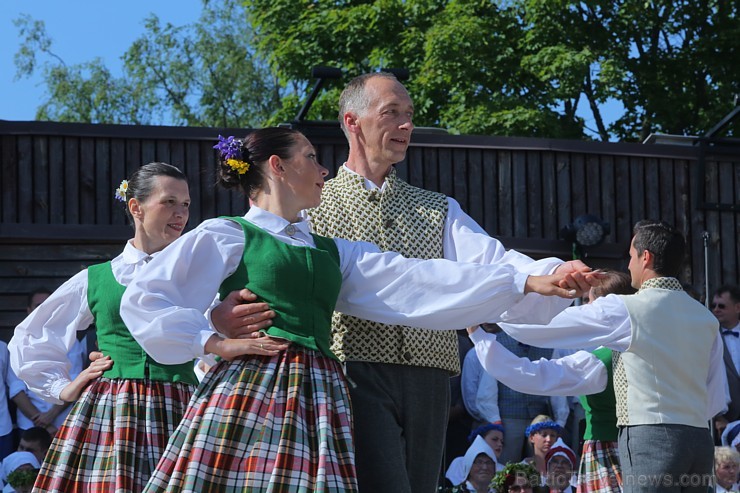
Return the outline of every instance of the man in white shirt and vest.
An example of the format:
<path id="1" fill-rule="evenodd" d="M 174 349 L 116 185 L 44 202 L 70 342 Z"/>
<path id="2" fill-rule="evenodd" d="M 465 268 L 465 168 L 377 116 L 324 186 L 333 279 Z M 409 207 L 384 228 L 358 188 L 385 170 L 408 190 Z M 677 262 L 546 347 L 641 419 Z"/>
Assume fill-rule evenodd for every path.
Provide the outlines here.
<path id="1" fill-rule="evenodd" d="M 523 272 L 533 274 L 565 269 L 577 278 L 588 269 L 582 262 L 563 263 L 555 258 L 536 262 L 514 251 L 508 251 L 463 212 L 456 201 L 442 194 L 414 187 L 397 178 L 394 165 L 404 160 L 413 129 L 413 104 L 407 90 L 391 73 L 373 73 L 354 78 L 340 96 L 339 121 L 349 143 L 348 160 L 323 188 L 321 205 L 307 213 L 316 233 L 326 236 L 373 242 L 385 251 L 394 251 L 413 258 L 442 258 L 465 262 L 510 264 Z M 449 406 L 449 377 L 460 371 L 455 331 L 431 331 L 399 326 L 387 326 L 336 313 L 333 319 L 333 352 L 346 363 L 353 413 L 359 490 L 364 492 L 427 493 L 436 491 L 438 474 L 441 468 Z M 533 297 L 532 313 L 546 312 L 558 303 L 558 310 L 567 307 L 569 301 Z"/>
<path id="2" fill-rule="evenodd" d="M 624 491 L 705 492 L 711 483 L 713 444 L 707 420 L 726 409 L 725 392 L 726 378 L 723 363 L 723 347 L 716 318 L 705 307 L 685 293 L 677 279 L 685 253 L 685 240 L 679 232 L 663 222 L 642 221 L 635 226 L 630 251 L 629 269 L 633 287 L 640 290 L 634 295 L 607 295 L 587 305 L 568 308 L 543 327 L 500 324 L 501 328 L 518 340 L 530 344 L 568 348 L 588 345 L 602 345 L 614 350 L 614 377 L 619 433 L 619 453 L 622 467 Z"/>

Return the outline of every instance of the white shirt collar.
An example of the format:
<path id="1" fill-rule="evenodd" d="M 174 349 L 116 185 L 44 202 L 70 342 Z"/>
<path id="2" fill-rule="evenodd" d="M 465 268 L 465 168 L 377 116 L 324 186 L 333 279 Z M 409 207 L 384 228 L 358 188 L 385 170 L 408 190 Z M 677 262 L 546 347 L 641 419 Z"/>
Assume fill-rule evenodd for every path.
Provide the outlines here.
<path id="1" fill-rule="evenodd" d="M 131 239 L 126 242 L 126 244 L 122 253 L 122 259 L 125 264 L 137 265 L 146 262 L 155 256 L 160 252 L 156 252 L 150 255 L 136 248 L 133 243 L 133 239 Z"/>
<path id="2" fill-rule="evenodd" d="M 347 167 L 346 162 L 341 166 L 349 173 L 358 176 L 362 177 L 364 181 L 364 186 L 366 190 L 378 190 L 383 193 L 386 187 L 386 182 L 385 179 L 381 187 L 378 187 L 375 183 L 363 176 Z"/>
<path id="3" fill-rule="evenodd" d="M 308 221 L 300 217 L 298 222 L 292 223 L 285 219 L 270 212 L 264 210 L 255 205 L 251 205 L 249 210 L 244 217 L 248 221 L 273 234 L 292 236 L 294 235 L 286 233 L 286 228 L 292 225 L 297 230 L 310 238 L 310 229 Z"/>

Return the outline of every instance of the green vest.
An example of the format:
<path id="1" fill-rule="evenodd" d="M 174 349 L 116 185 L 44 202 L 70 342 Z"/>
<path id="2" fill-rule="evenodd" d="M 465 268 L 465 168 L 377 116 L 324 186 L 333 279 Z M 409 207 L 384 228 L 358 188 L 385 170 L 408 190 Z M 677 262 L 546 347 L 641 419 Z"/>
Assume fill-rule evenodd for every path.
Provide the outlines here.
<path id="1" fill-rule="evenodd" d="M 245 245 L 242 261 L 235 272 L 221 283 L 219 292 L 221 300 L 231 291 L 248 288 L 262 301 L 267 303 L 276 314 L 271 327 L 264 330 L 268 335 L 284 338 L 302 346 L 319 351 L 329 357 L 337 358 L 331 351 L 331 318 L 342 283 L 339 254 L 333 239 L 312 235 L 317 248 L 296 246 L 281 242 L 265 231 L 240 217 L 225 217 L 241 225 L 245 235 Z"/>
<path id="2" fill-rule="evenodd" d="M 110 262 L 88 266 L 88 290 L 87 295 L 88 305 L 95 320 L 99 350 L 110 357 L 114 363 L 112 368 L 104 373 L 104 378 L 117 379 L 143 379 L 172 382 L 182 382 L 198 386 L 192 362 L 175 365 L 167 365 L 161 364 L 152 359 L 135 340 L 120 317 L 120 305 L 122 296 L 126 288 L 117 282 L 113 274 Z"/>
<path id="3" fill-rule="evenodd" d="M 616 401 L 613 384 L 612 350 L 601 347 L 592 352 L 606 367 L 608 374 L 608 380 L 605 390 L 599 393 L 580 397 L 581 404 L 584 409 L 586 426 L 583 440 L 617 441 L 618 435 L 616 412 Z"/>

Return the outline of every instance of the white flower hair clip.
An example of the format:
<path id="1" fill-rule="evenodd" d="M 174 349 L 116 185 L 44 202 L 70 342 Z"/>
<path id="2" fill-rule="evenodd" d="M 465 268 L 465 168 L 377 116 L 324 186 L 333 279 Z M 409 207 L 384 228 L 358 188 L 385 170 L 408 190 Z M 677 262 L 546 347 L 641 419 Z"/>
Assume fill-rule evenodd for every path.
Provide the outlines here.
<path id="1" fill-rule="evenodd" d="M 126 202 L 126 193 L 128 189 L 128 182 L 127 180 L 123 180 L 120 185 L 115 191 L 115 199 L 120 201 L 122 202 Z"/>

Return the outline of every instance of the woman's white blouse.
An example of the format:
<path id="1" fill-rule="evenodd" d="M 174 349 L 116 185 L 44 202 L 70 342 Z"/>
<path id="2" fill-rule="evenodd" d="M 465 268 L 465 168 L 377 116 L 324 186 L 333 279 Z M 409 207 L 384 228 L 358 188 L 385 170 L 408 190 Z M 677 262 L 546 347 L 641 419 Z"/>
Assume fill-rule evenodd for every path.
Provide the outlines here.
<path id="1" fill-rule="evenodd" d="M 436 329 L 460 328 L 485 321 L 509 320 L 538 322 L 551 319 L 563 306 L 547 304 L 547 308 L 533 310 L 534 305 L 544 297 L 522 294 L 527 275 L 508 265 L 480 265 L 456 263 L 441 259 L 425 261 L 405 258 L 393 252 L 381 253 L 373 244 L 336 239 L 343 281 L 336 307 L 337 311 L 374 321 Z M 221 283 L 235 271 L 243 256 L 245 237 L 242 228 L 234 222 L 224 219 L 210 219 L 176 241 L 150 263 L 147 269 L 130 284 L 122 299 L 121 315 L 134 336 L 154 359 L 164 364 L 178 364 L 203 355 L 205 342 L 214 334 L 203 314 Z M 292 223 L 253 205 L 244 218 L 285 243 L 306 247 L 315 247 L 307 221 Z M 269 258 L 258 258 L 255 262 L 270 262 Z"/>
<path id="2" fill-rule="evenodd" d="M 30 390 L 40 395 L 44 400 L 58 404 L 63 403 L 58 397 L 63 388 L 70 383 L 70 362 L 67 356 L 76 341 L 76 331 L 87 329 L 94 321 L 87 299 L 88 277 L 86 268 L 68 280 L 18 325 L 9 344 L 11 367 L 18 377 L 26 383 Z M 156 257 L 158 252 L 150 256 L 134 247 L 130 239 L 124 248 L 123 252 L 112 260 L 111 264 L 114 277 L 121 285 L 128 285 L 146 263 L 147 259 Z"/>
<path id="3" fill-rule="evenodd" d="M 606 389 L 608 375 L 605 365 L 592 353 L 582 351 L 557 359 L 548 359 L 544 358 L 534 361 L 517 356 L 508 350 L 496 340 L 496 335 L 478 330 L 469 336 L 474 343 L 478 358 L 485 371 L 507 386 L 519 392 L 535 395 L 559 396 L 586 395 L 598 393 Z"/>

